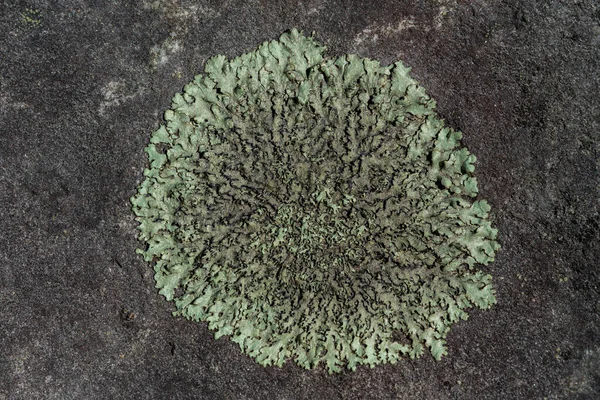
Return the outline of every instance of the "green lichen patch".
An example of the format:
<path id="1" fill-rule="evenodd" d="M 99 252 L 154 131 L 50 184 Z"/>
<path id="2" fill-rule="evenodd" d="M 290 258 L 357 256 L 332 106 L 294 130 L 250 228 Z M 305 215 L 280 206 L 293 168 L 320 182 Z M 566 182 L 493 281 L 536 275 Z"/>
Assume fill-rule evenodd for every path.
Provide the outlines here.
<path id="1" fill-rule="evenodd" d="M 153 134 L 146 150 L 150 164 L 132 202 L 144 248 L 139 252 L 154 265 L 156 282 L 161 294 L 176 303 L 176 315 L 207 322 L 217 338 L 226 334 L 261 365 L 281 365 L 290 358 L 306 369 L 323 363 L 331 373 L 362 365 L 396 362 L 403 357 L 420 357 L 427 348 L 437 360 L 446 353 L 445 339 L 451 324 L 468 317 L 466 310 L 473 306 L 487 309 L 496 302 L 490 276 L 475 269 L 492 261 L 499 246 L 489 220 L 489 204 L 477 199 L 477 180 L 473 177 L 475 157 L 460 145 L 461 133 L 445 126 L 435 111 L 435 104 L 400 61 L 384 68 L 376 61 L 352 55 L 328 58 L 322 45 L 294 30 L 260 46 L 257 50 L 231 60 L 219 55 L 208 60 L 203 75 L 199 75 L 174 97 L 171 109 L 165 112 L 166 123 Z"/>
<path id="2" fill-rule="evenodd" d="M 20 14 L 22 24 L 26 26 L 31 28 L 35 28 L 41 25 L 42 21 L 42 14 L 40 10 L 36 9 L 29 8 L 25 8 Z"/>

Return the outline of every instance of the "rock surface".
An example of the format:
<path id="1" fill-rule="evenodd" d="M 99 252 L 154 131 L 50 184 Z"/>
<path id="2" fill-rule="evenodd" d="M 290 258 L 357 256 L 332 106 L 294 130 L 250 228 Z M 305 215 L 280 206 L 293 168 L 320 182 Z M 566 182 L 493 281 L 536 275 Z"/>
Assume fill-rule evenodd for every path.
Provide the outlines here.
<path id="1" fill-rule="evenodd" d="M 353 2 L 315 0 L 304 2 L 231 1 L 223 2 L 162 1 L 120 2 L 108 0 L 89 4 L 83 2 L 5 1 L 0 5 L 0 382 L 0 399 L 129 399 L 133 398 L 214 399 L 462 399 L 597 398 L 600 394 L 599 143 L 600 121 L 600 7 L 592 0 L 533 2 L 457 1 L 453 0 Z M 289 362 L 282 368 L 260 367 L 227 338 L 215 339 L 205 325 L 170 316 L 174 307 L 156 292 L 151 267 L 138 256 L 134 216 L 128 199 L 135 191 L 147 159 L 142 151 L 174 94 L 198 72 L 210 55 L 239 55 L 293 27 L 312 33 L 335 54 L 355 53 L 387 63 L 401 59 L 438 104 L 438 111 L 450 126 L 464 132 L 463 142 L 477 157 L 477 175 L 481 196 L 490 202 L 502 249 L 488 271 L 493 275 L 499 303 L 489 312 L 473 311 L 469 320 L 456 324 L 448 336 L 449 354 L 436 363 L 431 356 L 331 376 L 321 369 L 306 372 Z"/>

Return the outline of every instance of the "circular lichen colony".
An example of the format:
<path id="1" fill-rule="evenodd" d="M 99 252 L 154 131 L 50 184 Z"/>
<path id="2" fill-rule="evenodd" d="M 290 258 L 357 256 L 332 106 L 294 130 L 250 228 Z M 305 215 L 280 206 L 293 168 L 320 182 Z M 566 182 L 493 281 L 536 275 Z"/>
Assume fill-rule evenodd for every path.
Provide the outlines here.
<path id="1" fill-rule="evenodd" d="M 490 277 L 474 268 L 491 262 L 498 247 L 488 217 L 489 205 L 483 200 L 473 201 L 478 188 L 473 174 L 475 157 L 459 144 L 461 133 L 446 127 L 434 111 L 435 105 L 400 62 L 384 68 L 376 61 L 352 55 L 325 58 L 323 46 L 293 30 L 251 52 L 229 61 L 221 55 L 207 61 L 204 75 L 199 75 L 176 96 L 165 116 L 167 122 L 154 133 L 146 150 L 151 164 L 131 203 L 139 221 L 140 239 L 148 245 L 141 251 L 146 261 L 155 261 L 155 277 L 160 293 L 177 304 L 177 314 L 208 323 L 217 338 L 226 334 L 261 365 L 281 365 L 290 358 L 306 369 L 324 362 L 330 373 L 362 364 L 394 363 L 403 356 L 419 357 L 427 347 L 436 360 L 446 353 L 445 338 L 451 324 L 467 317 L 466 309 L 474 305 L 485 309 L 496 303 Z"/>

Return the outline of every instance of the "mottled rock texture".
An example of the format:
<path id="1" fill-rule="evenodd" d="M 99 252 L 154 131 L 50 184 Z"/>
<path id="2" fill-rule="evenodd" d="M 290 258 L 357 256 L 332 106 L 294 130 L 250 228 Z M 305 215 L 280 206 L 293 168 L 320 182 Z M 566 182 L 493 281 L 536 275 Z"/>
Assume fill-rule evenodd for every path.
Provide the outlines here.
<path id="1" fill-rule="evenodd" d="M 0 399 L 207 398 L 274 399 L 463 399 L 596 398 L 600 396 L 599 241 L 600 9 L 595 1 L 500 2 L 482 1 L 269 2 L 265 1 L 46 2 L 33 1 L 3 1 L 0 13 Z M 437 102 L 437 110 L 447 125 L 463 132 L 463 144 L 475 155 L 479 194 L 489 202 L 502 249 L 486 271 L 494 276 L 497 304 L 488 312 L 472 311 L 469 320 L 454 324 L 447 338 L 449 353 L 437 362 L 431 356 L 331 375 L 322 367 L 307 372 L 288 361 L 282 368 L 261 366 L 240 352 L 238 345 L 225 338 L 216 340 L 205 325 L 169 315 L 175 307 L 156 292 L 152 268 L 134 251 L 138 246 L 136 225 L 129 201 L 148 163 L 143 149 L 160 123 L 174 93 L 180 92 L 212 55 L 238 56 L 294 27 L 314 33 L 332 56 L 353 53 L 389 64 L 399 59 L 412 68 L 411 74 Z"/>

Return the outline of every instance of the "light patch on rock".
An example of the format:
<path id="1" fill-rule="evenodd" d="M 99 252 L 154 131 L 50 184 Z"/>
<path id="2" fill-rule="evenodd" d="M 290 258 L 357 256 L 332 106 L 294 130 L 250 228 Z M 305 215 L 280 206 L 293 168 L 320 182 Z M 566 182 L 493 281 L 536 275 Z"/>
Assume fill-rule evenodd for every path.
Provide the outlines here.
<path id="1" fill-rule="evenodd" d="M 412 18 L 406 18 L 394 24 L 390 24 L 380 27 L 376 27 L 375 25 L 371 25 L 360 32 L 354 39 L 354 48 L 359 49 L 364 45 L 372 44 L 378 41 L 379 37 L 387 38 L 398 34 L 405 30 L 416 26 L 415 20 Z"/>
<path id="2" fill-rule="evenodd" d="M 133 99 L 138 96 L 140 92 L 136 91 L 132 93 L 128 91 L 127 86 L 123 81 L 110 81 L 105 86 L 100 89 L 103 99 L 100 103 L 98 110 L 98 115 L 104 116 L 107 110 L 111 108 L 117 107 L 126 102 Z"/>
<path id="3" fill-rule="evenodd" d="M 202 5 L 183 5 L 176 1 L 171 0 L 160 1 L 147 1 L 142 4 L 144 9 L 156 11 L 164 16 L 173 28 L 168 37 L 161 42 L 153 46 L 150 50 L 149 66 L 153 70 L 168 63 L 170 56 L 177 53 L 184 48 L 184 40 L 191 26 L 196 26 L 209 20 L 220 16 L 220 12 L 210 7 Z"/>

